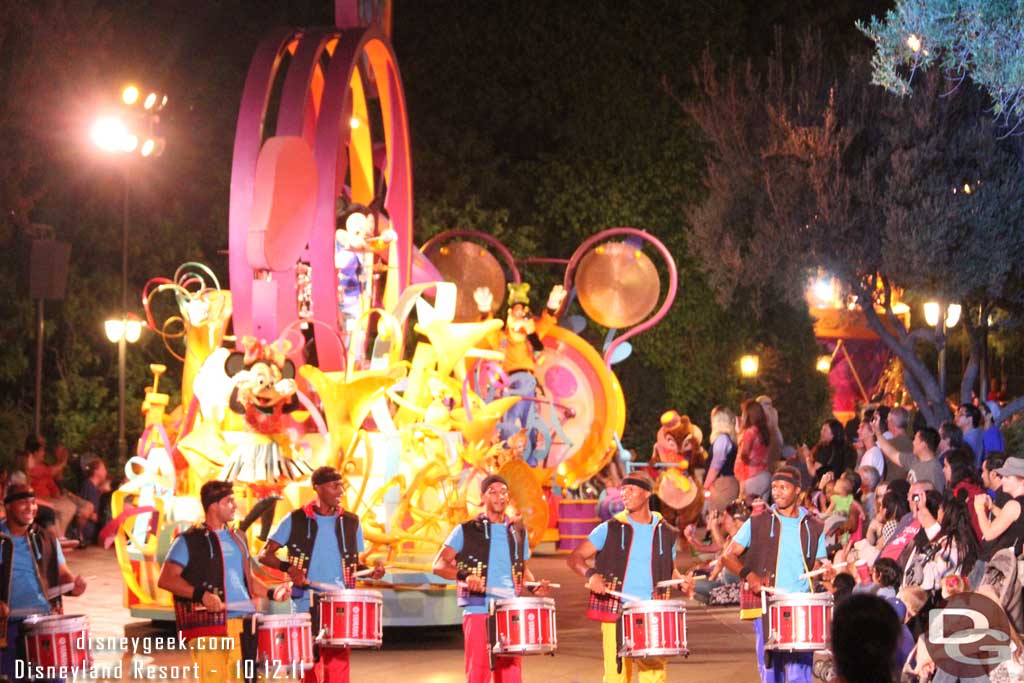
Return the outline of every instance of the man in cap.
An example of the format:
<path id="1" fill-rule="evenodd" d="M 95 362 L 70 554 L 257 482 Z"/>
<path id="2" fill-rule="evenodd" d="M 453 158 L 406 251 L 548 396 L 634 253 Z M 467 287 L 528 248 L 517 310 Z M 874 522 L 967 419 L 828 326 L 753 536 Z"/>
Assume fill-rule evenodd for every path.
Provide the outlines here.
<path id="1" fill-rule="evenodd" d="M 618 658 L 618 639 L 616 626 L 624 600 L 668 599 L 669 589 L 657 587 L 660 582 L 675 579 L 684 581 L 682 591 L 692 594 L 693 584 L 676 569 L 674 563 L 676 541 L 680 532 L 662 519 L 659 513 L 650 511 L 649 502 L 653 486 L 650 478 L 645 472 L 635 472 L 623 478 L 621 489 L 625 510 L 595 528 L 584 542 L 574 550 L 568 559 L 568 566 L 578 574 L 587 578 L 587 586 L 591 592 L 587 612 L 589 618 L 602 622 L 604 683 L 627 683 L 633 680 L 633 669 L 638 670 L 640 683 L 663 683 L 666 679 L 667 661 L 662 658 Z M 596 556 L 593 568 L 586 561 Z M 608 591 L 622 594 L 622 599 Z"/>
<path id="2" fill-rule="evenodd" d="M 341 509 L 341 498 L 344 488 L 342 476 L 333 467 L 323 466 L 313 472 L 311 482 L 316 493 L 316 499 L 283 519 L 274 531 L 259 556 L 259 561 L 266 566 L 286 572 L 298 590 L 293 595 L 293 606 L 296 613 L 311 611 L 310 593 L 355 588 L 357 570 L 365 568 L 360 562 L 360 554 L 364 552 L 364 539 L 359 519 L 354 513 Z M 304 678 L 306 683 L 348 683 L 350 649 L 346 647 L 320 647 L 315 667 L 307 671 Z M 371 576 L 378 579 L 384 576 L 384 565 L 378 561 Z M 287 560 L 281 560 L 275 555 L 281 547 L 286 548 Z M 314 632 L 318 632 L 318 613 L 313 611 Z"/>
<path id="3" fill-rule="evenodd" d="M 5 521 L 0 523 L 0 617 L 7 619 L 6 632 L 0 632 L 0 640 L 4 640 L 0 668 L 0 675 L 7 676 L 9 680 L 15 680 L 15 660 L 26 658 L 22 628 L 24 620 L 28 615 L 47 615 L 61 610 L 61 589 L 71 584 L 70 595 L 79 596 L 86 590 L 86 583 L 82 577 L 72 574 L 66 563 L 60 544 L 52 531 L 38 526 L 35 522 L 38 506 L 35 491 L 24 483 L 11 486 L 4 500 L 7 516 Z"/>
<path id="4" fill-rule="evenodd" d="M 466 683 L 489 683 L 492 679 L 492 669 L 488 654 L 490 647 L 487 624 L 489 599 L 508 599 L 522 595 L 524 583 L 534 583 L 533 576 L 525 564 L 530 555 L 526 529 L 520 520 L 513 520 L 505 513 L 510 499 L 507 480 L 493 473 L 482 481 L 480 490 L 484 511 L 475 518 L 454 528 L 433 562 L 433 572 L 440 577 L 458 582 L 458 604 L 464 608 L 463 621 Z M 494 683 L 518 683 L 522 680 L 521 657 L 494 657 L 493 677 Z M 541 597 L 548 593 L 548 580 L 529 590 Z"/>
<path id="5" fill-rule="evenodd" d="M 235 518 L 236 503 L 231 482 L 215 481 L 206 482 L 199 491 L 205 514 L 205 523 L 195 525 L 178 536 L 171 546 L 158 579 L 158 587 L 173 593 L 177 626 L 182 637 L 190 639 L 191 650 L 203 682 L 243 680 L 243 659 L 254 659 L 256 652 L 254 630 L 247 624 L 256 610 L 253 600 L 260 596 L 283 601 L 287 596 L 287 583 L 269 590 L 252 575 L 247 541 L 240 531 L 227 527 Z M 224 647 L 229 641 L 232 647 Z"/>
<path id="6" fill-rule="evenodd" d="M 764 587 L 773 587 L 780 591 L 804 593 L 812 591 L 813 586 L 803 574 L 821 565 L 826 558 L 823 524 L 798 504 L 801 482 L 800 472 L 791 466 L 782 466 L 774 473 L 771 484 L 773 505 L 768 514 L 753 515 L 743 524 L 721 557 L 725 567 L 745 581 L 751 591 L 758 593 Z M 763 619 L 754 619 L 757 658 L 762 683 L 812 683 L 813 652 L 773 653 L 770 662 L 765 655 L 765 625 Z"/>

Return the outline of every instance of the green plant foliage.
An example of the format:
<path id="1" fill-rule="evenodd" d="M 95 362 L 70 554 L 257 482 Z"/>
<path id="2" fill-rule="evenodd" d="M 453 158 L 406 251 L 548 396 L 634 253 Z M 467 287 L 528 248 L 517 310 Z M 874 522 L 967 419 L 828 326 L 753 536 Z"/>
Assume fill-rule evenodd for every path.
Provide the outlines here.
<path id="1" fill-rule="evenodd" d="M 874 82 L 899 95 L 909 95 L 916 72 L 937 65 L 951 78 L 961 82 L 968 77 L 986 91 L 991 98 L 994 115 L 1016 128 L 1024 116 L 1024 42 L 1020 39 L 1024 28 L 1024 13 L 1018 0 L 897 0 L 894 8 L 885 13 L 884 18 L 872 17 L 869 22 L 857 25 L 876 44 L 872 61 Z"/>

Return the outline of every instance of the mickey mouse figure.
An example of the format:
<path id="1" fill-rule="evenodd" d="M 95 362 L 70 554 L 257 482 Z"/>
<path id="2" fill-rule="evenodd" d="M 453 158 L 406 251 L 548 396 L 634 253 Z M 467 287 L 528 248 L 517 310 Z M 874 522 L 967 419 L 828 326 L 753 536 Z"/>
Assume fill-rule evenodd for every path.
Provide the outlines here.
<path id="1" fill-rule="evenodd" d="M 250 336 L 242 339 L 243 352 L 232 352 L 225 361 L 225 372 L 235 383 L 228 403 L 232 411 L 244 416 L 250 434 L 235 448 L 220 474 L 219 479 L 226 481 L 242 481 L 248 483 L 275 482 L 282 478 L 301 479 L 312 472 L 312 466 L 294 450 L 284 428 L 284 415 L 299 408 L 294 364 L 285 356 L 291 345 L 286 339 L 269 345 Z"/>

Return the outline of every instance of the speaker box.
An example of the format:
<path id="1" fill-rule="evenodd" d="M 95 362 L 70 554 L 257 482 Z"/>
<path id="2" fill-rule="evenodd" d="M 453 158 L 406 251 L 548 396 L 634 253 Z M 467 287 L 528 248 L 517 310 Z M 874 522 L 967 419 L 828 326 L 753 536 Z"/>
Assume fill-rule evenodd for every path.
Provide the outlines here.
<path id="1" fill-rule="evenodd" d="M 70 243 L 53 240 L 31 240 L 29 252 L 29 297 L 34 300 L 42 299 L 61 300 L 65 297 L 68 275 L 68 269 L 71 247 Z"/>

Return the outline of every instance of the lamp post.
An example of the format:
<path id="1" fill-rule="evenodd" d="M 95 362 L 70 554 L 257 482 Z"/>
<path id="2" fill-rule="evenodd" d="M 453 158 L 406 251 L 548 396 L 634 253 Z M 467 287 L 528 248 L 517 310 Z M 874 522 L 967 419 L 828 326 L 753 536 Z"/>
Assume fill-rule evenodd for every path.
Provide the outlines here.
<path id="1" fill-rule="evenodd" d="M 943 304 L 942 302 L 930 301 L 924 304 L 924 312 L 926 323 L 941 334 L 941 343 L 938 354 L 938 364 L 939 384 L 944 402 L 946 393 L 946 332 L 958 324 L 961 313 L 961 306 L 957 304 Z"/>
<path id="2" fill-rule="evenodd" d="M 130 195 L 131 161 L 136 157 L 148 158 L 159 156 L 165 149 L 165 139 L 157 134 L 160 121 L 158 113 L 167 103 L 168 97 L 152 91 L 143 99 L 138 88 L 129 84 L 121 92 L 121 107 L 118 112 L 102 116 L 95 121 L 90 132 L 93 143 L 104 152 L 126 157 L 121 165 L 123 181 L 121 260 L 121 300 L 119 317 L 105 321 L 105 332 L 108 339 L 118 344 L 118 388 L 119 399 L 118 422 L 118 465 L 123 466 L 127 459 L 126 419 L 125 412 L 126 388 L 126 344 L 136 342 L 141 335 L 142 323 L 137 317 L 128 313 L 128 265 L 127 244 L 130 219 Z"/>
<path id="3" fill-rule="evenodd" d="M 141 337 L 142 323 L 136 316 L 127 315 L 121 318 L 109 319 L 104 322 L 105 333 L 109 341 L 113 342 L 118 344 L 118 395 L 119 399 L 118 408 L 118 466 L 122 467 L 127 460 L 126 417 L 126 343 L 135 343 Z"/>

